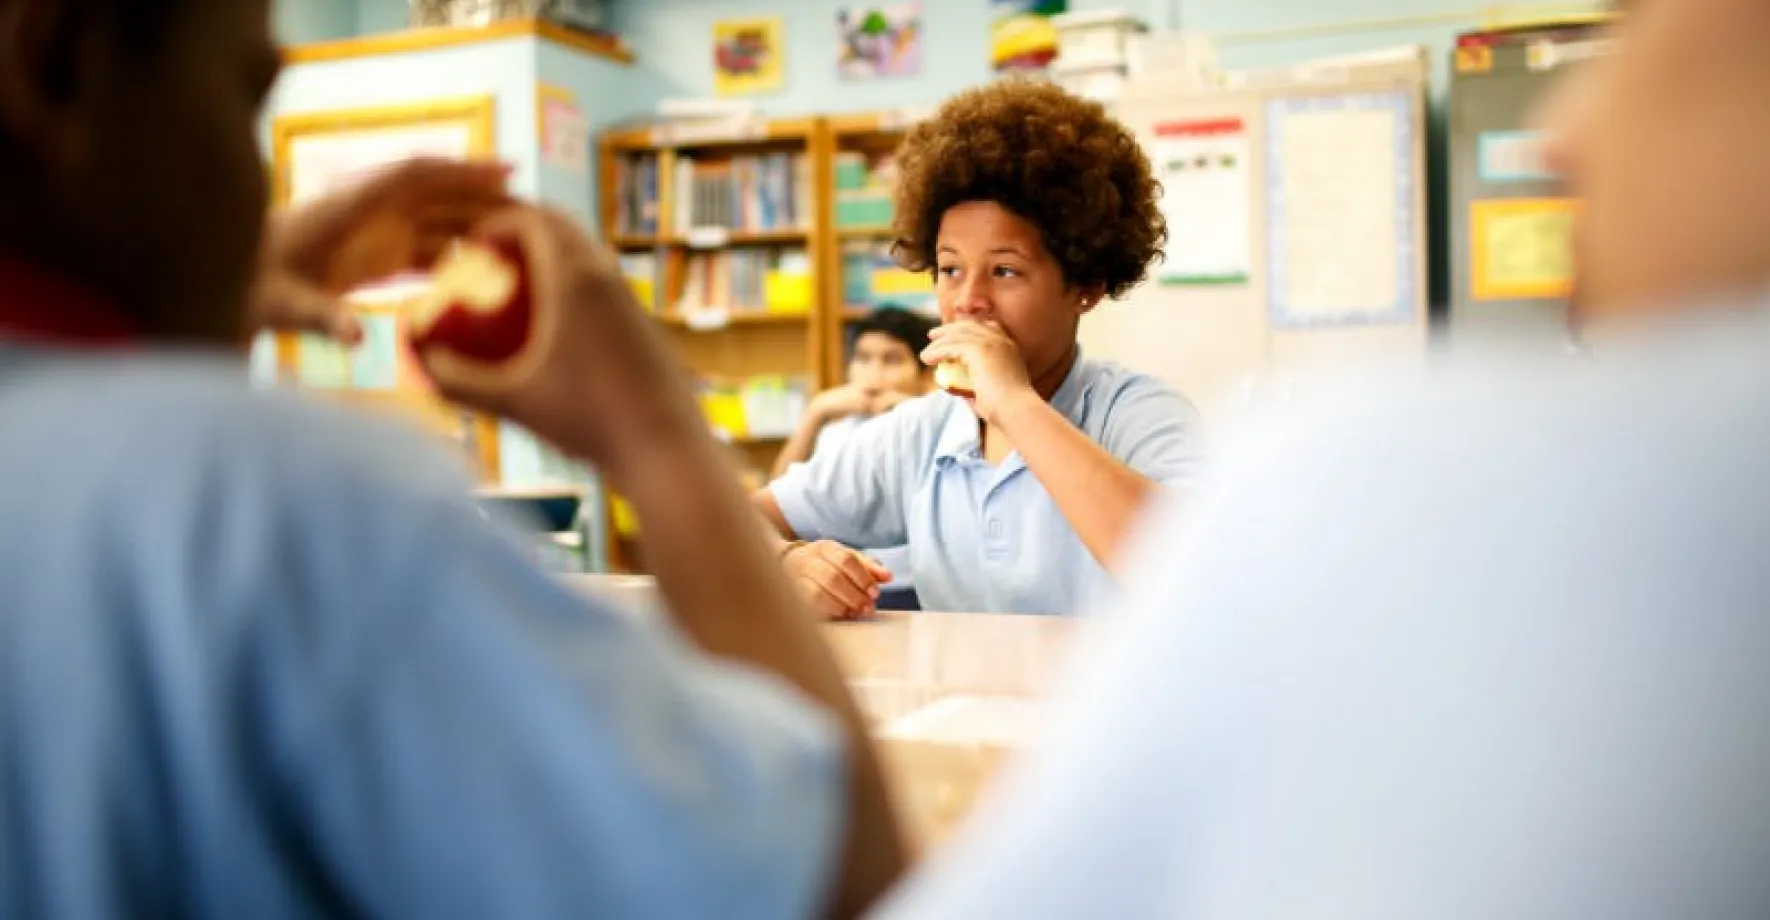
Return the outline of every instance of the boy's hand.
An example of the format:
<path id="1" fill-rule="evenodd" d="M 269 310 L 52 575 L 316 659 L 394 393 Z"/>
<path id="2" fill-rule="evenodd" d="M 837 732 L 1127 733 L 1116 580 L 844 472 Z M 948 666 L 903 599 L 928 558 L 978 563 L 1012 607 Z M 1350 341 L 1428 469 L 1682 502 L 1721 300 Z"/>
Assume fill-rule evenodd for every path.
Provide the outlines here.
<path id="1" fill-rule="evenodd" d="M 464 235 L 489 213 L 510 203 L 505 183 L 510 169 L 502 164 L 419 157 L 385 168 L 350 188 L 272 216 L 268 222 L 249 310 L 254 328 L 323 333 L 353 345 L 361 336 L 361 326 L 341 298 L 352 289 L 402 272 L 429 269 L 452 240 Z"/>
<path id="2" fill-rule="evenodd" d="M 1036 396 L 1023 359 L 1016 344 L 999 323 L 960 320 L 935 328 L 930 334 L 931 344 L 921 354 L 922 361 L 930 367 L 944 361 L 959 361 L 969 373 L 973 390 L 973 407 L 978 417 L 994 424 L 996 410 L 1013 399 L 1030 395 Z"/>
<path id="3" fill-rule="evenodd" d="M 783 565 L 802 597 L 815 613 L 827 619 L 845 619 L 869 616 L 875 612 L 881 585 L 891 582 L 892 573 L 867 556 L 836 542 L 824 540 L 796 546 L 783 556 Z"/>
<path id="4" fill-rule="evenodd" d="M 870 397 L 867 392 L 849 383 L 826 391 L 813 398 L 808 408 L 808 412 L 821 426 L 850 416 L 869 414 Z"/>
<path id="5" fill-rule="evenodd" d="M 887 389 L 873 395 L 868 405 L 867 415 L 879 415 L 890 411 L 902 404 L 915 398 L 913 394 L 894 389 Z"/>

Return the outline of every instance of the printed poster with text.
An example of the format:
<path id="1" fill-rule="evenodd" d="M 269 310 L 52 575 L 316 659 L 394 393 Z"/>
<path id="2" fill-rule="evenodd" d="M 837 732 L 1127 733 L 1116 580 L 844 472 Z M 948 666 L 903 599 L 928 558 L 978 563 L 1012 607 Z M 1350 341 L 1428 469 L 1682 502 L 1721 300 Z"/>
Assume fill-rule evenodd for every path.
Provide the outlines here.
<path id="1" fill-rule="evenodd" d="M 1249 165 L 1250 152 L 1246 124 L 1238 117 L 1162 122 L 1154 126 L 1154 156 L 1163 191 L 1160 204 L 1170 232 L 1166 258 L 1156 276 L 1162 285 L 1187 286 L 1245 285 L 1251 277 L 1253 255 L 1252 180 Z"/>

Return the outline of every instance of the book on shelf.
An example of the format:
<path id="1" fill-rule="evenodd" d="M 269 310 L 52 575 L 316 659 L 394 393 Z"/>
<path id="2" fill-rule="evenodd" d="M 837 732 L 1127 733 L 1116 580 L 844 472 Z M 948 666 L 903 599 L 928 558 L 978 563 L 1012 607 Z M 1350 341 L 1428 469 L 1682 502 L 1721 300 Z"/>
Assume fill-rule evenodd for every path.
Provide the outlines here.
<path id="1" fill-rule="evenodd" d="M 760 375 L 739 380 L 706 378 L 699 381 L 697 389 L 699 401 L 710 426 L 724 438 L 732 440 L 757 439 L 783 439 L 790 436 L 798 425 L 811 396 L 812 384 L 808 377 L 795 375 Z"/>
<path id="2" fill-rule="evenodd" d="M 844 303 L 847 307 L 868 309 L 888 305 L 911 308 L 921 305 L 934 295 L 934 282 L 931 272 L 912 272 L 900 267 L 891 253 L 891 244 L 883 242 L 851 241 L 842 245 L 842 275 Z"/>
<path id="3" fill-rule="evenodd" d="M 835 225 L 839 228 L 869 228 L 889 225 L 893 218 L 893 197 L 898 178 L 898 170 L 894 154 L 872 155 L 856 151 L 843 151 L 834 156 Z"/>
<path id="4" fill-rule="evenodd" d="M 620 235 L 641 236 L 656 236 L 659 232 L 660 208 L 659 159 L 656 154 L 642 153 L 615 157 L 615 232 Z"/>
<path id="5" fill-rule="evenodd" d="M 683 288 L 676 310 L 684 314 L 723 310 L 735 313 L 754 312 L 805 313 L 811 309 L 812 271 L 809 256 L 803 248 L 788 247 L 780 249 L 742 248 L 691 253 L 687 260 Z"/>
<path id="6" fill-rule="evenodd" d="M 780 152 L 757 155 L 745 155 L 722 160 L 697 160 L 683 155 L 676 160 L 674 232 L 685 235 L 698 228 L 721 228 L 742 233 L 806 229 L 813 203 L 809 190 L 810 169 L 805 154 Z"/>

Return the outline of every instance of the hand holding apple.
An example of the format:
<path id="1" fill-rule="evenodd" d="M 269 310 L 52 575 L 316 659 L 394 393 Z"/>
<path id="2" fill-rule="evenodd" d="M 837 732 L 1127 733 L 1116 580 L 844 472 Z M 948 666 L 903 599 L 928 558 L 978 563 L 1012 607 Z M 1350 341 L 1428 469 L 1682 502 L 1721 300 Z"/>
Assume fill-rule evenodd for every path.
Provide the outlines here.
<path id="1" fill-rule="evenodd" d="M 995 410 L 1011 398 L 1033 392 L 1033 387 L 1018 346 L 999 323 L 959 320 L 936 328 L 930 332 L 930 344 L 920 355 L 923 361 L 934 365 L 936 385 L 968 400 L 980 418 L 993 422 Z"/>
<path id="2" fill-rule="evenodd" d="M 955 395 L 967 398 L 975 396 L 969 372 L 959 360 L 945 360 L 937 364 L 934 371 L 934 382 L 937 387 Z"/>
<path id="3" fill-rule="evenodd" d="M 499 248 L 463 240 L 437 263 L 430 288 L 407 306 L 411 343 L 420 354 L 431 348 L 446 348 L 470 366 L 477 366 L 487 373 L 519 373 L 518 359 L 534 351 L 535 312 L 525 256 L 518 246 L 507 244 Z"/>
<path id="4" fill-rule="evenodd" d="M 353 186 L 273 215 L 267 222 L 258 275 L 251 294 L 248 319 L 253 333 L 259 328 L 322 333 L 349 343 L 359 338 L 362 330 L 342 299 L 352 289 L 404 271 L 428 269 L 454 239 L 461 236 L 487 214 L 511 202 L 505 187 L 509 167 L 499 164 L 419 157 L 383 168 Z"/>
<path id="5" fill-rule="evenodd" d="M 568 216 L 548 208 L 518 203 L 490 216 L 438 263 L 432 291 L 412 303 L 411 342 L 430 376 L 449 399 L 520 422 L 567 453 L 617 470 L 687 438 L 710 438 L 705 423 L 660 335 L 634 298 L 613 253 L 588 238 Z"/>

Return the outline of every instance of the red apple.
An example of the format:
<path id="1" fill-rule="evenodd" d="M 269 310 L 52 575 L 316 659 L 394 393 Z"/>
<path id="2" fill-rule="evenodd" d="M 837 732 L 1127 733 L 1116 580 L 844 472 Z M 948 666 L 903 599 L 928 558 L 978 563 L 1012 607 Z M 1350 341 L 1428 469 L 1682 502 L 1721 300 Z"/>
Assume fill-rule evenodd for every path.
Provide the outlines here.
<path id="1" fill-rule="evenodd" d="M 958 396 L 966 398 L 974 398 L 975 394 L 968 371 L 962 363 L 955 361 L 944 361 L 937 364 L 934 373 L 934 381 L 937 387 Z"/>
<path id="2" fill-rule="evenodd" d="M 513 362 L 526 348 L 536 323 L 525 260 L 515 245 L 495 247 L 462 241 L 437 264 L 430 289 L 415 299 L 408 308 L 410 343 L 420 355 L 433 348 L 442 348 L 478 365 L 493 367 Z"/>

